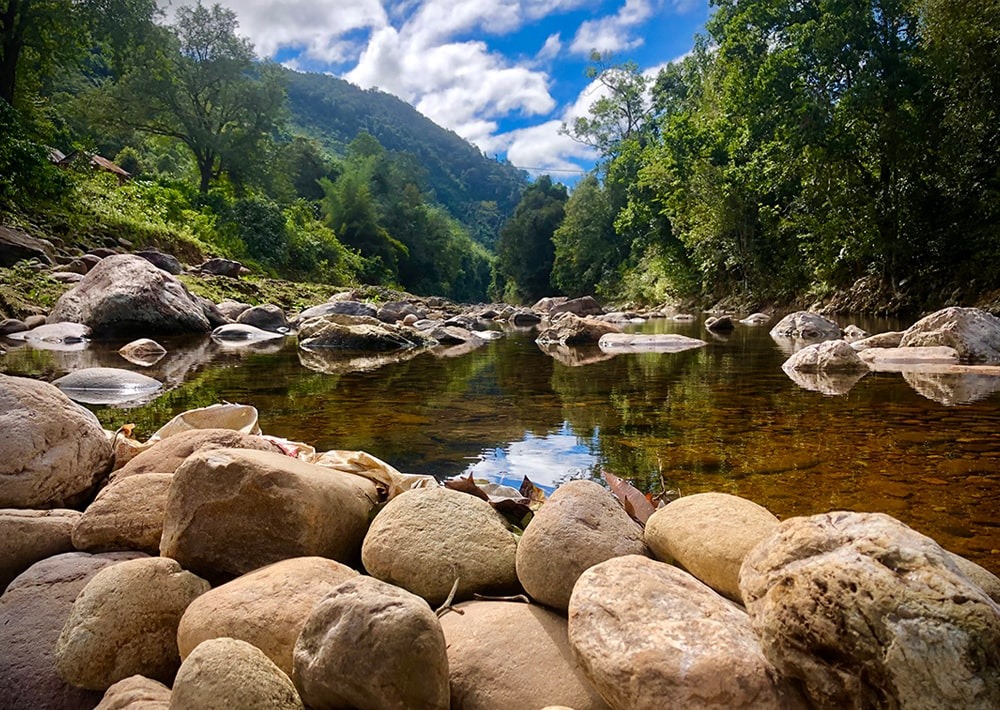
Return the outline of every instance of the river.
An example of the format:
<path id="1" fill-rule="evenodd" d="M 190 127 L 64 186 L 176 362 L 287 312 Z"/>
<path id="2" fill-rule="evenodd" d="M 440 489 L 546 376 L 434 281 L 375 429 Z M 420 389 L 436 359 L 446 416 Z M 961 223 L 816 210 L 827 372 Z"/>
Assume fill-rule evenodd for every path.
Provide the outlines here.
<path id="1" fill-rule="evenodd" d="M 675 332 L 708 340 L 707 347 L 676 354 L 622 354 L 610 357 L 593 348 L 543 352 L 534 342 L 533 330 L 513 330 L 475 350 L 411 355 L 397 362 L 362 361 L 310 355 L 298 349 L 293 338 L 261 348 L 226 348 L 204 338 L 163 341 L 171 353 L 147 373 L 167 383 L 168 389 L 152 402 L 129 408 L 89 405 L 108 429 L 133 421 L 141 440 L 180 411 L 221 401 L 255 405 L 263 432 L 311 444 L 319 449 L 365 450 L 404 471 L 444 477 L 467 473 L 518 486 L 525 475 L 548 491 L 569 478 L 599 477 L 601 468 L 634 481 L 639 488 L 676 495 L 716 490 L 750 498 L 783 518 L 841 509 L 888 513 L 1000 575 L 1000 392 L 1000 378 L 954 375 L 917 378 L 896 373 L 869 373 L 841 395 L 809 391 L 791 380 L 780 367 L 788 353 L 761 327 L 738 326 L 729 338 L 710 337 L 700 324 L 657 320 L 638 327 L 650 332 Z M 0 371 L 50 380 L 75 368 L 98 365 L 136 369 L 115 353 L 117 346 L 94 344 L 74 352 L 13 349 L 0 359 Z M 906 327 L 894 321 L 839 318 L 842 326 L 853 321 L 870 332 Z"/>

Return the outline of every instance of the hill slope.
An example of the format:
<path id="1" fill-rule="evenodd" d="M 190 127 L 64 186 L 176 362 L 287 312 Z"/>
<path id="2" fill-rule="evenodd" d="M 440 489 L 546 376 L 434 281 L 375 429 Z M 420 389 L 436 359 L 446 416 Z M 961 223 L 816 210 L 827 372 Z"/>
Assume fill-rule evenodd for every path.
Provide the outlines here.
<path id="1" fill-rule="evenodd" d="M 313 137 L 333 153 L 342 154 L 346 145 L 364 130 L 372 135 L 388 150 L 412 155 L 426 173 L 427 185 L 434 197 L 456 218 L 468 226 L 474 238 L 491 249 L 501 224 L 513 211 L 527 182 L 527 174 L 508 164 L 494 161 L 454 133 L 437 125 L 404 101 L 378 90 L 364 90 L 341 79 L 328 75 L 284 70 L 293 132 Z"/>

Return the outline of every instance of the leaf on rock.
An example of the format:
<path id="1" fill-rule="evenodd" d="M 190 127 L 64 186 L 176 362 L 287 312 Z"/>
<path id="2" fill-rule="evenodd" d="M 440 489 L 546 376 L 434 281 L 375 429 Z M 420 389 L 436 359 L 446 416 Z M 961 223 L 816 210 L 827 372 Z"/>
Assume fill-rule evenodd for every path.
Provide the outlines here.
<path id="1" fill-rule="evenodd" d="M 520 487 L 520 494 L 528 500 L 528 506 L 532 511 L 536 511 L 546 502 L 546 494 L 544 490 L 536 486 L 526 475 Z"/>
<path id="2" fill-rule="evenodd" d="M 459 476 L 449 479 L 444 482 L 444 486 L 447 488 L 473 495 L 480 498 L 485 501 L 489 502 L 489 495 L 476 484 L 471 473 L 466 477 Z"/>
<path id="3" fill-rule="evenodd" d="M 634 519 L 644 525 L 655 510 L 654 505 L 637 489 L 627 481 L 607 471 L 602 470 L 602 475 L 613 493 L 623 505 L 627 513 Z"/>

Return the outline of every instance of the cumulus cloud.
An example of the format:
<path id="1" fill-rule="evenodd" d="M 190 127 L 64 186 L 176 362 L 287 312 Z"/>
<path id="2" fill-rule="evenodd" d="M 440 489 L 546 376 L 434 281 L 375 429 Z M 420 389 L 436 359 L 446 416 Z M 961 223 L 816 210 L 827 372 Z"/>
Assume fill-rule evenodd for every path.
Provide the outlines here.
<path id="1" fill-rule="evenodd" d="M 642 44 L 642 39 L 633 35 L 634 28 L 648 20 L 654 13 L 655 9 L 653 0 L 626 0 L 626 2 L 615 15 L 585 22 L 579 28 L 570 45 L 570 51 L 582 55 L 588 55 L 591 51 L 606 52 L 616 52 L 631 49 Z"/>

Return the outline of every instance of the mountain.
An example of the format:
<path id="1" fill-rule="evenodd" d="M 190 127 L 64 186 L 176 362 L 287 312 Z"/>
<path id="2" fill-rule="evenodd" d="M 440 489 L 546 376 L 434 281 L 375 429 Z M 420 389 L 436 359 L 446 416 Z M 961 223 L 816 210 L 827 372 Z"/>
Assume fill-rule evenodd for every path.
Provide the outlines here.
<path id="1" fill-rule="evenodd" d="M 371 134 L 389 151 L 411 155 L 425 173 L 427 184 L 433 198 L 470 229 L 472 237 L 491 250 L 503 221 L 512 214 L 528 181 L 527 173 L 507 163 L 488 158 L 478 149 L 453 132 L 438 125 L 398 98 L 376 89 L 364 90 L 339 78 L 324 74 L 299 72 L 285 69 L 284 73 L 292 131 L 312 137 L 334 154 L 343 154 L 345 148 L 361 131 Z"/>

